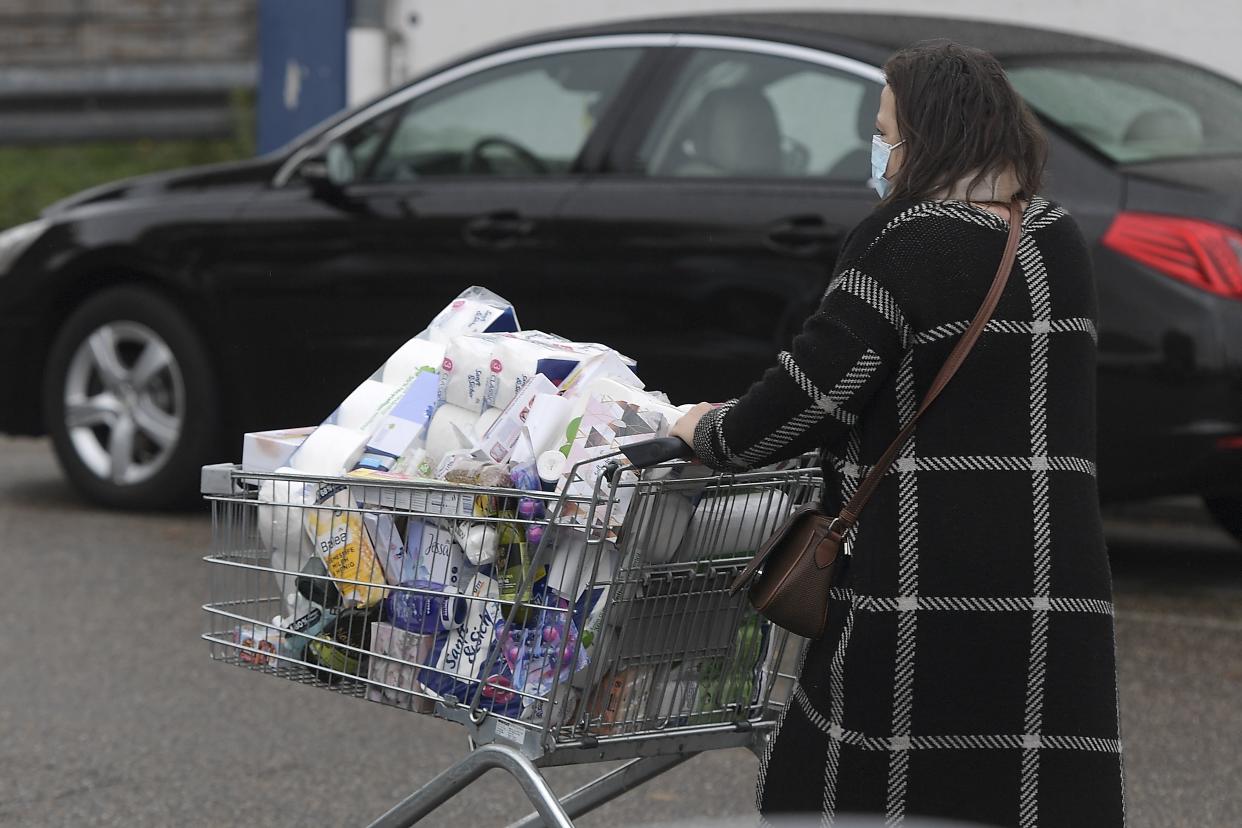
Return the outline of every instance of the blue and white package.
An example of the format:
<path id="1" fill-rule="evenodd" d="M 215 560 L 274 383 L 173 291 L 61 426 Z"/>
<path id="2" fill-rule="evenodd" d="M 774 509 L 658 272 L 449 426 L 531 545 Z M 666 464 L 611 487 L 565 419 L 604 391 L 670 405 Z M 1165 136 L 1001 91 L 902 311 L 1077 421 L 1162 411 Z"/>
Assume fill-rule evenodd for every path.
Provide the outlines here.
<path id="1" fill-rule="evenodd" d="M 362 455 L 353 468 L 386 471 L 391 470 L 399 458 L 406 453 L 415 442 L 425 436 L 425 431 L 438 403 L 439 379 L 435 371 L 423 370 L 412 377 L 404 387 L 404 393 L 394 406 L 379 421 L 367 442 Z"/>

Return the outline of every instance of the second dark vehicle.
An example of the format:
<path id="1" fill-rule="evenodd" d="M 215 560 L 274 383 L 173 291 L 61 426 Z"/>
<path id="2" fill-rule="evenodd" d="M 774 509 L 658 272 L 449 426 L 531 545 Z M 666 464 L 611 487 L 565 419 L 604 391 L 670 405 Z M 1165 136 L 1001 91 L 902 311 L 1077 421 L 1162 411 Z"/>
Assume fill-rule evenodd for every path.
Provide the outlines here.
<path id="1" fill-rule="evenodd" d="M 89 497 L 118 506 L 157 506 L 194 492 L 200 463 L 234 455 L 244 430 L 317 423 L 361 379 L 466 285 L 483 284 L 515 302 L 523 326 L 610 344 L 637 359 L 642 378 L 681 401 L 721 398 L 769 365 L 819 299 L 842 237 L 875 204 L 867 161 L 884 60 L 894 49 L 926 37 L 947 36 L 995 52 L 1050 132 L 1049 196 L 1068 206 L 1093 247 L 1100 298 L 1099 481 L 1105 499 L 1199 493 L 1224 526 L 1242 533 L 1242 87 L 1202 68 L 1109 43 L 1025 28 L 932 18 L 807 13 L 714 16 L 629 22 L 534 36 L 468 56 L 330 121 L 276 153 L 243 163 L 144 177 L 87 191 L 49 208 L 40 220 L 0 233 L 0 349 L 13 357 L 1 363 L 0 432 L 51 435 L 65 472 Z"/>

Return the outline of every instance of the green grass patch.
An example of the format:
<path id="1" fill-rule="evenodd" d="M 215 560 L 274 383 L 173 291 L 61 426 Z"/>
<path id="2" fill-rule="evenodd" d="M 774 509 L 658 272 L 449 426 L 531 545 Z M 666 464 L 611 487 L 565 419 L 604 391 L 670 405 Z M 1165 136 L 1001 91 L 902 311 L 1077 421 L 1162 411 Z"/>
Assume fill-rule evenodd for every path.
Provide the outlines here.
<path id="1" fill-rule="evenodd" d="M 229 161 L 253 157 L 255 153 L 255 113 L 254 96 L 251 90 L 238 89 L 229 94 L 229 106 L 233 122 L 233 136 L 214 139 L 101 141 L 40 146 L 0 146 L 0 230 L 33 219 L 43 208 L 55 201 L 90 187 L 138 175 L 183 167 Z"/>

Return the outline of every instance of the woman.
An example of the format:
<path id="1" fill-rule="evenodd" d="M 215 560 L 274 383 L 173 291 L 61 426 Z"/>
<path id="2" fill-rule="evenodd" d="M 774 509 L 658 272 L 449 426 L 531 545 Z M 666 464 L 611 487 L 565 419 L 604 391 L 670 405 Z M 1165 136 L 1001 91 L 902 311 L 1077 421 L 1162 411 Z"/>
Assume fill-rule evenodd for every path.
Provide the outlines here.
<path id="1" fill-rule="evenodd" d="M 887 62 L 873 151 L 874 183 L 884 200 L 847 238 L 825 297 L 791 347 L 743 396 L 720 407 L 697 405 L 674 429 L 712 468 L 741 471 L 821 448 L 828 472 L 826 510 L 835 514 L 920 402 L 937 370 L 980 306 L 996 272 L 1008 234 L 1008 201 L 1018 198 L 1023 226 L 1017 261 L 991 321 L 960 369 L 922 419 L 849 535 L 853 554 L 831 602 L 829 633 L 808 648 L 796 690 L 760 768 L 757 800 L 763 814 L 794 812 L 882 814 L 891 826 L 911 814 L 1010 826 L 1116 826 L 1124 822 L 1110 574 L 1098 507 L 1096 472 L 1096 296 L 1088 252 L 1076 225 L 1062 208 L 1038 196 L 1046 147 L 1038 125 L 989 53 L 939 41 L 905 49 Z"/>

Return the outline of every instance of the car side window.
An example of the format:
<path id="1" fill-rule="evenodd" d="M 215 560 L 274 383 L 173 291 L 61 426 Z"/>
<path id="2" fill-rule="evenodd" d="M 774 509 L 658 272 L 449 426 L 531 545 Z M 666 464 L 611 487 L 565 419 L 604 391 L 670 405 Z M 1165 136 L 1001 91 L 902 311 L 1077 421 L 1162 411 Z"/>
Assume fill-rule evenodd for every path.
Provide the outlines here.
<path id="1" fill-rule="evenodd" d="M 780 177 L 816 177 L 864 184 L 869 176 L 870 145 L 881 86 L 873 81 L 810 62 L 785 57 L 728 50 L 698 50 L 684 66 L 665 105 L 637 154 L 641 171 L 651 176 Z"/>
<path id="2" fill-rule="evenodd" d="M 400 182 L 432 176 L 547 176 L 568 174 L 596 124 L 622 86 L 641 54 L 641 49 L 619 48 L 556 54 L 524 60 L 484 70 L 421 95 L 404 106 L 395 125 L 369 163 L 358 167 L 358 178 L 371 182 Z"/>

